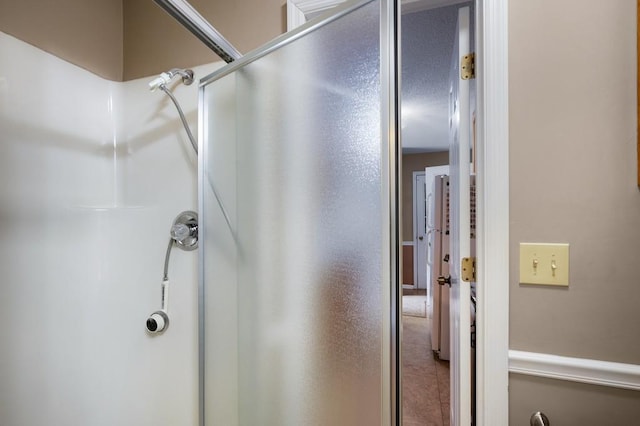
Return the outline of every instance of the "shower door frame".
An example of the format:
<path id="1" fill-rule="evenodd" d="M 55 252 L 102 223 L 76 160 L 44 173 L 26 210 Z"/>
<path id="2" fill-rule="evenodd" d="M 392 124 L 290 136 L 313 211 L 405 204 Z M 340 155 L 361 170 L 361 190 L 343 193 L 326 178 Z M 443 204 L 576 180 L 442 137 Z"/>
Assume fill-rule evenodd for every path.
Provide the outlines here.
<path id="1" fill-rule="evenodd" d="M 381 145 L 387 148 L 382 149 L 381 196 L 389 200 L 389 206 L 383 205 L 383 223 L 382 238 L 390 263 L 382 271 L 382 282 L 389 284 L 388 291 L 383 292 L 382 301 L 389 310 L 383 310 L 382 324 L 390 326 L 382 329 L 382 364 L 388 366 L 382 369 L 381 400 L 381 416 L 384 425 L 401 426 L 400 374 L 400 336 L 401 312 L 400 305 L 402 288 L 399 261 L 400 234 L 399 209 L 399 149 L 397 124 L 399 120 L 398 102 L 399 72 L 398 54 L 399 50 L 399 0 L 377 0 L 380 5 L 380 61 Z M 332 8 L 339 3 L 345 3 L 317 22 L 294 29 L 268 43 L 261 48 L 252 52 L 205 77 L 199 82 L 198 133 L 198 183 L 205 182 L 205 137 L 205 87 L 213 81 L 223 77 L 248 64 L 361 7 L 376 0 L 353 0 L 347 1 L 315 0 L 328 6 L 324 9 Z M 199 251 L 199 295 L 198 299 L 199 319 L 199 408 L 200 426 L 205 426 L 205 343 L 204 248 Z M 201 187 L 198 192 L 200 212 L 204 203 L 204 192 Z M 203 227 L 199 227 L 199 240 L 204 241 Z M 388 347 L 383 342 L 389 342 Z"/>
<path id="2" fill-rule="evenodd" d="M 508 106 L 508 0 L 473 0 L 475 5 L 476 44 L 477 116 L 477 226 L 477 273 L 478 313 L 476 319 L 476 361 L 477 387 L 476 424 L 480 426 L 489 425 L 507 425 L 508 419 L 509 325 L 509 193 Z M 308 16 L 331 8 L 345 0 L 287 0 L 288 30 L 306 22 Z M 458 0 L 431 0 L 434 8 L 462 2 Z M 422 0 L 404 0 L 403 4 L 416 4 Z"/>

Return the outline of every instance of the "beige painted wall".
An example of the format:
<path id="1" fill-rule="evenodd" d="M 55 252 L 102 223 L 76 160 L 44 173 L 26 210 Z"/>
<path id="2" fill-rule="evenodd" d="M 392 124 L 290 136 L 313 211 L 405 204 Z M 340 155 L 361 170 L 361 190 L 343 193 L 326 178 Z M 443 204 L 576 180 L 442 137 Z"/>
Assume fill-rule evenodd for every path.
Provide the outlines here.
<path id="1" fill-rule="evenodd" d="M 512 349 L 640 364 L 640 279 L 637 268 L 640 251 L 640 193 L 636 185 L 636 2 L 629 0 L 537 0 L 511 0 L 509 4 L 510 176 L 511 257 L 510 268 L 510 345 Z M 510 382 L 511 424 L 527 424 L 532 406 L 527 401 L 537 402 L 536 409 L 545 410 L 553 408 L 558 414 L 549 418 L 552 424 L 624 424 L 637 419 L 640 395 L 597 386 L 569 385 L 563 382 L 534 380 L 513 376 Z M 518 242 L 561 242 L 570 244 L 570 287 L 550 288 L 520 285 L 518 281 Z M 635 397 L 635 416 L 619 422 L 577 421 L 579 409 L 598 413 L 598 418 L 606 418 L 605 413 L 629 413 L 629 397 Z"/>
<path id="2" fill-rule="evenodd" d="M 218 61 L 218 57 L 162 9 L 151 0 L 127 0 L 124 4 L 124 61 L 125 65 L 124 74 L 124 81 L 156 74 L 172 68 L 187 68 L 200 64 Z"/>
<path id="3" fill-rule="evenodd" d="M 175 67 L 184 68 L 219 61 L 218 57 L 175 21 L 151 0 L 20 0 L 0 0 L 0 30 L 105 78 L 118 81 L 150 76 Z M 191 0 L 191 4 L 207 19 L 243 54 L 255 49 L 286 31 L 286 0 L 237 0 L 233 1 Z"/>
<path id="4" fill-rule="evenodd" d="M 530 417 L 534 412 L 541 411 L 545 413 L 549 419 L 551 425 L 569 426 L 596 425 L 619 426 L 627 426 L 637 424 L 640 417 L 640 396 L 638 391 L 608 388 L 595 385 L 590 385 L 522 375 L 511 375 L 509 383 L 510 401 L 509 425 L 519 426 L 529 424 Z"/>
<path id="5" fill-rule="evenodd" d="M 0 30 L 17 38 L 110 80 L 121 80 L 123 75 L 123 35 L 122 0 L 117 0 L 0 0 Z"/>
<path id="6" fill-rule="evenodd" d="M 413 241 L 413 180 L 412 176 L 414 171 L 423 171 L 426 167 L 444 165 L 448 164 L 448 152 L 438 152 L 440 153 L 407 154 L 402 156 L 402 185 L 401 190 L 402 208 L 402 221 L 401 225 L 402 229 L 401 233 L 403 241 Z"/>
<path id="7" fill-rule="evenodd" d="M 636 81 L 635 2 L 627 0 L 577 0 L 558 2 L 554 0 L 511 0 L 510 5 L 510 68 L 511 278 L 511 348 L 640 364 L 640 339 L 632 338 L 640 329 L 640 278 L 636 269 L 640 252 L 640 193 L 636 185 Z M 547 288 L 518 285 L 517 244 L 522 241 L 571 243 L 570 288 Z"/>
<path id="8" fill-rule="evenodd" d="M 128 80 L 159 73 L 167 69 L 178 67 L 183 68 L 218 61 L 218 57 L 197 39 L 175 21 L 151 0 L 125 0 L 124 5 L 124 79 Z M 233 45 L 243 54 L 257 48 L 286 31 L 286 0 L 236 0 L 232 1 L 190 0 L 190 4 L 210 22 Z"/>

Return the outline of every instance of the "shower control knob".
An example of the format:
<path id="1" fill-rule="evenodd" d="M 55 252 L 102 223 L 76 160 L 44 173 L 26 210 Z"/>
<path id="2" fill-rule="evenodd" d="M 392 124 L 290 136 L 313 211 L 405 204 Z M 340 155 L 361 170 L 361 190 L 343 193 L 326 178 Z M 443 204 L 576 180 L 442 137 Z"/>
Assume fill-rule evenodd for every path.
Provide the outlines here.
<path id="1" fill-rule="evenodd" d="M 156 311 L 149 316 L 146 322 L 146 327 L 149 333 L 156 334 L 164 332 L 167 328 L 169 324 L 169 319 L 167 315 L 164 311 Z"/>
<path id="2" fill-rule="evenodd" d="M 181 242 L 187 238 L 191 236 L 191 228 L 185 224 L 179 223 L 174 225 L 171 229 L 171 237 L 175 240 Z"/>
<path id="3" fill-rule="evenodd" d="M 177 216 L 172 225 L 170 232 L 171 237 L 175 242 L 177 247 L 187 251 L 195 250 L 198 246 L 198 217 L 196 212 L 190 211 L 184 211 Z"/>

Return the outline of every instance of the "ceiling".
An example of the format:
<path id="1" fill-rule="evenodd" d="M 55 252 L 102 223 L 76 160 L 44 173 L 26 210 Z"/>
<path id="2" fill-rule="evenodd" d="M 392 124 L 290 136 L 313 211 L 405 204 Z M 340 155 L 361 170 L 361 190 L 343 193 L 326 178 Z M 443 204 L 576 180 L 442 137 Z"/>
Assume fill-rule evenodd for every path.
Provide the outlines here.
<path id="1" fill-rule="evenodd" d="M 463 4 L 441 7 L 445 0 L 418 1 L 403 3 L 401 51 L 402 74 L 401 79 L 402 90 L 401 97 L 401 139 L 404 153 L 435 152 L 448 150 L 449 144 L 448 136 L 449 126 L 449 77 L 451 65 L 451 56 L 456 31 L 457 11 Z"/>

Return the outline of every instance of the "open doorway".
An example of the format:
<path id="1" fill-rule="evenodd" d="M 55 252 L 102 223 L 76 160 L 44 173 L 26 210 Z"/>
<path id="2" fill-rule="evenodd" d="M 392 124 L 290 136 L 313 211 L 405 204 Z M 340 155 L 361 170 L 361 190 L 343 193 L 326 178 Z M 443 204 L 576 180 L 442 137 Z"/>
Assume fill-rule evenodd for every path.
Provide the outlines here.
<path id="1" fill-rule="evenodd" d="M 449 364 L 455 345 L 450 344 L 449 307 L 449 287 L 437 282 L 439 276 L 447 276 L 451 242 L 446 222 L 449 215 L 447 197 L 448 178 L 438 178 L 448 175 L 451 117 L 451 72 L 459 9 L 466 6 L 470 8 L 473 23 L 473 2 L 448 1 L 435 3 L 425 1 L 403 4 L 401 55 L 402 72 L 401 85 L 402 199 L 403 276 L 402 399 L 403 425 L 450 425 L 451 370 Z M 470 84 L 470 104 L 474 103 L 474 85 Z"/>
<path id="2" fill-rule="evenodd" d="M 482 179 L 477 180 L 479 202 L 482 206 L 478 211 L 478 299 L 479 324 L 477 337 L 478 367 L 479 380 L 476 385 L 480 396 L 476 412 L 479 424 L 503 424 L 508 410 L 508 337 L 509 273 L 508 264 L 509 244 L 508 113 L 508 15 L 507 0 L 484 0 L 473 2 L 477 8 L 472 15 L 472 22 L 478 23 L 477 32 L 479 36 L 475 44 L 478 60 L 477 142 L 478 146 L 477 167 Z M 287 23 L 290 30 L 302 25 L 315 13 L 331 8 L 345 0 L 327 0 L 320 2 L 309 0 L 287 0 Z M 428 2 L 432 6 L 460 3 L 454 0 L 402 0 L 402 10 L 407 13 L 410 7 Z M 406 200 L 400 199 L 402 210 L 406 215 Z M 399 246 L 406 238 L 401 232 Z M 402 223 L 407 221 L 401 216 Z"/>

